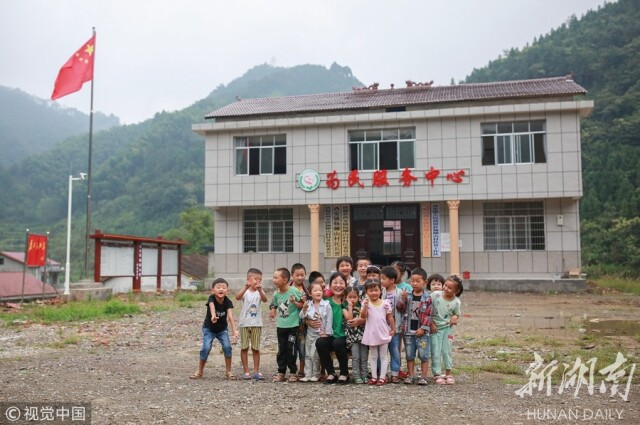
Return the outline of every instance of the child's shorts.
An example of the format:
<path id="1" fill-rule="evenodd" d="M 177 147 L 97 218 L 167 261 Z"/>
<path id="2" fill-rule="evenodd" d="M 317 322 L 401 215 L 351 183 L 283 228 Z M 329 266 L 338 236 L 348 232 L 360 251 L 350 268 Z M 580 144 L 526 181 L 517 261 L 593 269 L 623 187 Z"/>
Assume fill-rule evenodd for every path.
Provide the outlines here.
<path id="1" fill-rule="evenodd" d="M 431 349 L 430 345 L 430 335 L 424 335 L 420 337 L 413 335 L 405 335 L 404 337 L 406 360 L 409 361 L 415 360 L 416 356 L 416 353 L 421 362 L 425 362 L 429 361 Z"/>
<path id="2" fill-rule="evenodd" d="M 260 347 L 261 333 L 262 327 L 241 327 L 241 350 L 246 350 L 250 348 L 255 351 L 260 351 Z"/>

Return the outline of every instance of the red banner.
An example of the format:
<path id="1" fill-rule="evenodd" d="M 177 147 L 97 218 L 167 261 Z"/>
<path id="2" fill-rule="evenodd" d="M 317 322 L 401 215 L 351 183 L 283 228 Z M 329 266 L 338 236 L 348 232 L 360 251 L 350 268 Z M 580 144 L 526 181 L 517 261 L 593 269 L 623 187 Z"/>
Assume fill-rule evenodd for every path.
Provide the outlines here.
<path id="1" fill-rule="evenodd" d="M 27 266 L 44 266 L 46 261 L 47 241 L 47 236 L 45 235 L 29 234 L 28 239 L 28 243 L 26 263 Z"/>

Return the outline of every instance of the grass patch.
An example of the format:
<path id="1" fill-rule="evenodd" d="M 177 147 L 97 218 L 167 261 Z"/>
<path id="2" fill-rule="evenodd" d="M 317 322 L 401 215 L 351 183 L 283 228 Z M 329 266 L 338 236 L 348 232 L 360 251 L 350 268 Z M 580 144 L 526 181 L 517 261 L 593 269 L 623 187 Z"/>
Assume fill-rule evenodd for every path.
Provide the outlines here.
<path id="1" fill-rule="evenodd" d="M 516 364 L 504 361 L 496 361 L 492 362 L 484 363 L 478 366 L 479 370 L 482 371 L 511 375 L 523 375 L 524 371 Z"/>
<path id="2" fill-rule="evenodd" d="M 506 335 L 492 338 L 484 339 L 471 342 L 467 345 L 471 347 L 519 347 L 523 345 L 512 339 L 508 339 Z"/>
<path id="3" fill-rule="evenodd" d="M 604 276 L 599 278 L 593 282 L 600 288 L 612 289 L 620 292 L 633 294 L 640 295 L 640 280 L 622 279 L 608 276 Z"/>
<path id="4" fill-rule="evenodd" d="M 178 292 L 174 297 L 174 301 L 177 302 L 179 307 L 188 308 L 194 308 L 194 303 L 200 303 L 204 304 L 208 300 L 209 294 L 207 293 L 200 293 L 182 292 Z"/>
<path id="5" fill-rule="evenodd" d="M 47 345 L 48 347 L 53 348 L 65 348 L 70 345 L 76 345 L 80 342 L 80 337 L 78 336 L 71 336 L 59 341 L 48 344 Z"/>
<path id="6" fill-rule="evenodd" d="M 564 345 L 559 339 L 548 336 L 538 335 L 529 335 L 524 338 L 524 340 L 526 343 L 549 347 L 559 347 Z"/>
<path id="7" fill-rule="evenodd" d="M 118 318 L 130 314 L 137 314 L 141 312 L 141 308 L 136 304 L 125 303 L 119 300 L 114 299 L 107 301 L 97 301 L 75 302 L 57 305 L 26 305 L 18 314 L 12 313 L 0 313 L 0 319 L 11 325 L 14 320 L 25 320 L 33 322 L 50 323 L 94 320 L 101 318 Z"/>

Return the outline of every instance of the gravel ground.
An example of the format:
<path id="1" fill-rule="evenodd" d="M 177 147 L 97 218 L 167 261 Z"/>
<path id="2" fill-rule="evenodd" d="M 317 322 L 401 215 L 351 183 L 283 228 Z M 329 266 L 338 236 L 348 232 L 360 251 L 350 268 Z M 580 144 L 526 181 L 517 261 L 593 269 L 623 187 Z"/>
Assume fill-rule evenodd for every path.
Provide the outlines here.
<path id="1" fill-rule="evenodd" d="M 555 386 L 550 396 L 536 387 L 531 395 L 520 397 L 515 393 L 527 382 L 527 377 L 485 372 L 468 372 L 472 366 L 500 359 L 499 352 L 520 350 L 528 360 L 521 364 L 523 371 L 533 358 L 533 350 L 543 354 L 554 347 L 505 343 L 509 341 L 530 341 L 578 340 L 580 327 L 594 319 L 637 319 L 640 297 L 616 295 L 543 295 L 470 292 L 463 295 L 463 316 L 456 334 L 454 362 L 465 369 L 456 375 L 456 385 L 419 387 L 400 384 L 374 388 L 364 385 L 329 386 L 316 383 L 271 383 L 269 378 L 276 371 L 275 354 L 277 346 L 274 323 L 264 314 L 262 368 L 267 381 L 224 381 L 224 363 L 218 345 L 214 346 L 203 380 L 188 379 L 196 367 L 201 339 L 200 327 L 205 313 L 201 306 L 147 313 L 117 320 L 47 325 L 23 323 L 12 326 L 0 325 L 0 401 L 26 404 L 48 402 L 91 403 L 92 424 L 202 424 L 206 423 L 245 424 L 382 423 L 421 424 L 434 421 L 452 424 L 581 423 L 640 423 L 640 387 L 631 385 L 626 403 L 619 395 L 610 397 L 610 392 L 589 394 L 584 387 L 576 397 L 571 389 L 558 396 Z M 636 336 L 612 338 L 625 355 L 640 356 L 640 338 Z M 505 346 L 483 346 L 477 342 L 504 337 Z M 239 346 L 234 346 L 233 371 L 240 377 Z M 0 412 L 0 423 L 10 423 Z M 586 349 L 584 359 L 591 357 Z"/>

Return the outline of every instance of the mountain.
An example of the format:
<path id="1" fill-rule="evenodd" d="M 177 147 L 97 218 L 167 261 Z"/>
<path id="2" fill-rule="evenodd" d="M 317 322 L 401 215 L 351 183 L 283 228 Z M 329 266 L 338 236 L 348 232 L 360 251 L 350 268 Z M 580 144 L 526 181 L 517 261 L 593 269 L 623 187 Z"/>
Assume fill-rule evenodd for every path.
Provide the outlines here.
<path id="1" fill-rule="evenodd" d="M 573 16 L 566 23 L 522 49 L 512 49 L 483 68 L 476 69 L 467 77 L 466 83 L 530 78 L 563 75 L 573 71 L 576 81 L 589 90 L 588 97 L 594 100 L 595 106 L 591 115 L 582 121 L 582 155 L 584 196 L 581 202 L 582 250 L 583 264 L 591 274 L 610 274 L 640 277 L 640 6 L 640 2 L 633 0 L 620 0 L 586 13 L 580 20 Z"/>
<path id="2" fill-rule="evenodd" d="M 227 85 L 220 85 L 205 98 L 183 110 L 175 112 L 158 112 L 153 118 L 139 124 L 115 127 L 95 133 L 93 140 L 92 203 L 91 227 L 110 233 L 119 233 L 154 237 L 175 228 L 179 223 L 179 213 L 190 206 L 204 204 L 204 154 L 203 139 L 191 130 L 192 123 L 203 122 L 206 114 L 239 98 L 247 98 L 343 91 L 362 85 L 352 74 L 350 69 L 334 63 L 329 69 L 316 65 L 304 65 L 287 68 L 258 65 Z M 0 169 L 0 245 L 4 250 L 24 245 L 24 229 L 51 232 L 51 257 L 64 261 L 65 251 L 69 166 L 73 173 L 86 172 L 88 152 L 86 136 L 76 136 L 65 140 L 49 150 L 29 156 L 27 160 Z M 86 218 L 86 188 L 81 180 L 73 184 L 74 193 L 73 202 L 72 263 L 78 263 L 82 256 L 84 229 Z"/>
<path id="3" fill-rule="evenodd" d="M 75 109 L 63 107 L 53 101 L 41 99 L 17 89 L 0 86 L 0 153 L 0 166 L 7 166 L 34 154 L 48 150 L 70 136 L 88 133 L 89 123 L 89 116 Z M 108 116 L 99 112 L 95 112 L 93 122 L 95 131 L 106 129 L 119 125 L 119 119 L 113 115 Z"/>

